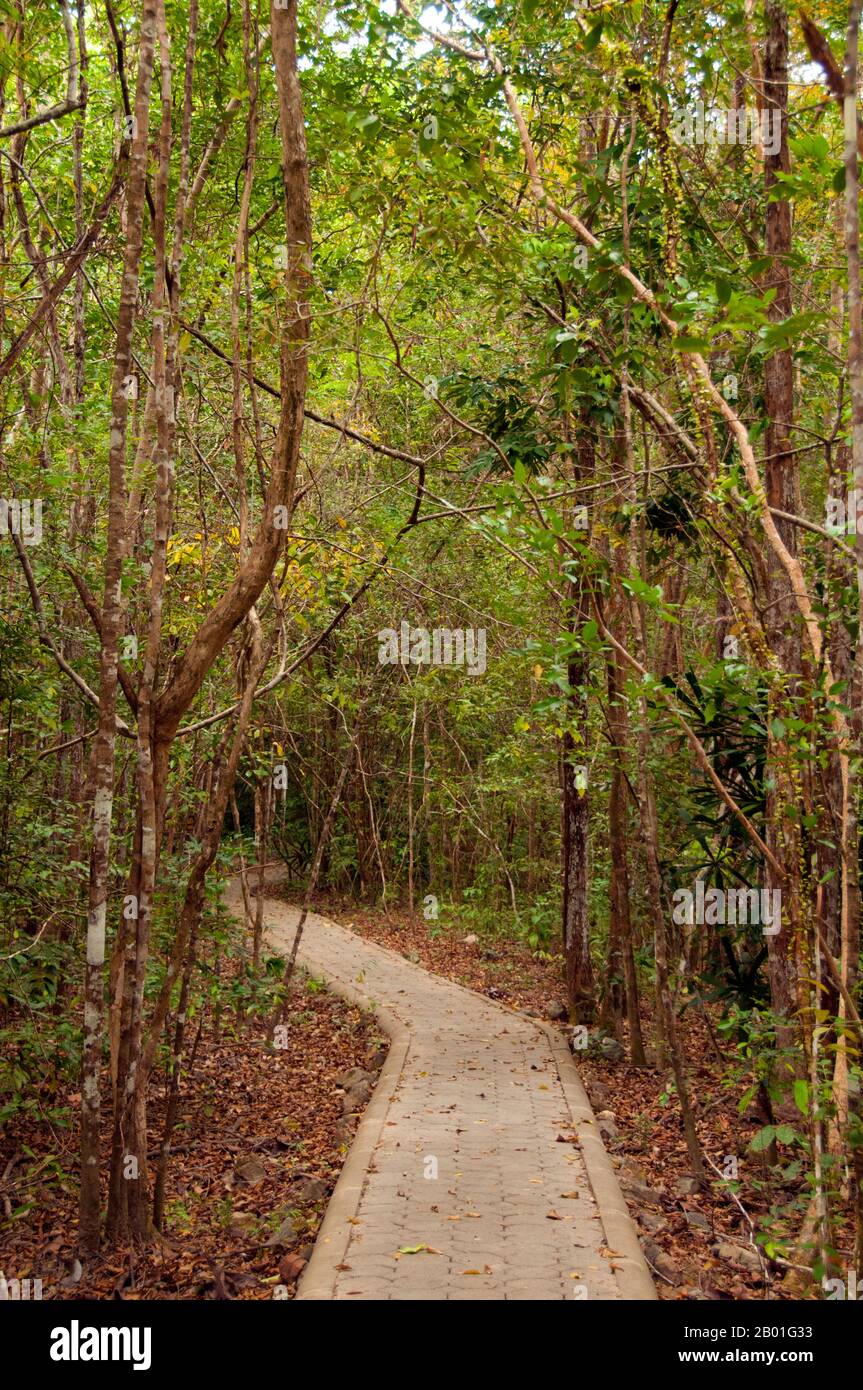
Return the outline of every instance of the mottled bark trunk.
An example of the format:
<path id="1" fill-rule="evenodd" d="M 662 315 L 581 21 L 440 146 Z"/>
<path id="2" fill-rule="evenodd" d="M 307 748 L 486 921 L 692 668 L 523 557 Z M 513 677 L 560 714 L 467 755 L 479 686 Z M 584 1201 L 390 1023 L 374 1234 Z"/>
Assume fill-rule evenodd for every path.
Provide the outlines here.
<path id="1" fill-rule="evenodd" d="M 567 726 L 564 732 L 560 775 L 562 804 L 563 937 L 568 1007 L 573 1023 L 587 1024 L 593 1022 L 595 1006 L 593 973 L 590 955 L 588 895 L 590 796 L 587 780 L 587 704 L 586 687 L 589 676 L 589 659 L 585 649 L 573 651 L 568 660 Z M 577 639 L 589 615 L 587 585 L 589 581 L 581 570 L 565 585 L 568 603 L 567 626 L 571 637 Z M 594 440 L 588 422 L 583 420 L 576 451 L 574 473 L 576 481 L 592 476 L 595 466 Z"/>
<path id="2" fill-rule="evenodd" d="M 794 957 L 797 916 L 791 914 L 798 895 L 793 886 L 799 875 L 798 834 L 795 821 L 797 800 L 791 783 L 787 747 L 772 732 L 773 716 L 787 715 L 794 699 L 801 669 L 801 640 L 798 614 L 786 573 L 774 553 L 770 552 L 766 620 L 767 639 L 784 675 L 784 686 L 771 694 L 766 785 L 765 840 L 782 871 L 766 865 L 766 887 L 783 891 L 783 918 L 781 931 L 767 937 L 769 978 L 773 1008 L 781 1020 L 790 1020 L 796 1006 L 796 967 Z M 791 440 L 793 421 L 793 360 L 790 348 L 773 352 L 765 362 L 764 393 L 767 427 L 765 434 L 765 489 L 768 506 L 799 515 L 798 483 Z M 788 136 L 788 16 L 782 0 L 765 0 L 766 37 L 763 70 L 763 108 L 780 127 L 780 140 L 774 153 L 764 152 L 765 191 L 769 201 L 780 175 L 791 172 Z M 793 310 L 790 259 L 792 244 L 790 200 L 780 197 L 766 203 L 765 251 L 772 261 L 763 288 L 776 290 L 769 312 L 773 322 L 788 318 Z M 791 523 L 777 518 L 777 528 L 789 553 L 796 555 L 796 532 Z M 780 1023 L 780 1043 L 790 1042 L 792 1024 Z"/>
<path id="3" fill-rule="evenodd" d="M 863 296 L 861 286 L 859 197 L 860 189 L 857 95 L 859 79 L 859 32 L 863 2 L 855 0 L 850 9 L 846 59 L 844 109 L 845 145 L 844 159 L 846 182 L 845 238 L 848 273 L 848 367 L 852 413 L 852 457 L 855 498 L 863 498 Z M 853 711 L 850 742 L 857 756 L 848 762 L 845 778 L 843 852 L 843 903 L 839 973 L 843 987 L 839 1012 L 843 1023 L 850 1027 L 847 998 L 852 997 L 858 980 L 861 918 L 858 806 L 860 778 L 859 760 L 863 738 L 863 528 L 858 521 L 854 540 L 858 602 L 857 639 L 850 704 Z M 848 1083 L 848 1053 L 846 1036 L 843 1031 L 838 1044 L 834 1076 L 834 1096 L 840 1133 L 846 1127 L 852 1105 Z M 858 1146 L 854 1160 L 855 1211 L 856 1221 L 855 1252 L 859 1262 L 863 1248 L 863 1157 Z M 852 1102 L 858 1124 L 862 1113 L 859 1091 Z"/>
<path id="4" fill-rule="evenodd" d="M 563 935 L 568 1003 L 571 1021 L 584 1024 L 592 1022 L 594 1013 L 593 976 L 590 957 L 587 882 L 588 866 L 589 808 L 588 793 L 577 760 L 584 755 L 582 749 L 567 732 L 564 739 L 561 769 L 562 815 L 563 903 Z M 579 663 L 570 662 L 569 677 L 571 683 L 582 675 Z"/>
<path id="5" fill-rule="evenodd" d="M 91 756 L 93 823 L 88 911 L 81 1138 L 81 1177 L 78 1232 L 83 1246 L 93 1251 L 99 1244 L 100 1177 L 100 1091 L 106 915 L 113 797 L 119 638 L 122 613 L 121 580 L 125 534 L 125 460 L 128 402 L 123 385 L 130 371 L 132 338 L 140 268 L 147 157 L 147 138 L 156 24 L 156 0 L 144 0 L 139 41 L 139 63 L 135 107 L 136 127 L 132 142 L 126 203 L 127 226 L 112 385 L 107 552 L 105 562 L 101 628 L 99 725 Z"/>
<path id="6" fill-rule="evenodd" d="M 616 955 L 623 973 L 623 1000 L 626 1014 L 631 1060 L 635 1066 L 644 1066 L 646 1062 L 640 1018 L 638 984 L 635 961 L 632 923 L 629 904 L 630 888 L 627 843 L 627 813 L 628 791 L 626 771 L 628 748 L 628 720 L 623 694 L 625 675 L 618 658 L 612 654 L 608 660 L 609 725 L 613 742 L 612 754 L 614 761 L 609 798 L 609 832 L 611 867 L 611 927 L 616 943 Z"/>
<path id="7" fill-rule="evenodd" d="M 168 306 L 166 229 L 171 150 L 171 80 L 170 47 L 163 2 L 158 0 L 157 21 L 161 77 L 161 120 L 154 199 L 153 234 L 155 269 L 151 305 L 151 335 L 156 431 L 156 485 L 154 530 L 148 597 L 149 618 L 137 704 L 138 803 L 136 837 L 139 845 L 135 914 L 128 924 L 123 983 L 121 1039 L 116 1092 L 107 1226 L 115 1240 L 130 1234 L 143 1238 L 149 1232 L 149 1211 L 145 1090 L 138 1086 L 143 1031 L 144 993 L 161 836 L 167 787 L 158 777 L 154 750 L 153 705 L 160 655 L 172 497 L 174 433 L 174 388 L 166 322 Z"/>

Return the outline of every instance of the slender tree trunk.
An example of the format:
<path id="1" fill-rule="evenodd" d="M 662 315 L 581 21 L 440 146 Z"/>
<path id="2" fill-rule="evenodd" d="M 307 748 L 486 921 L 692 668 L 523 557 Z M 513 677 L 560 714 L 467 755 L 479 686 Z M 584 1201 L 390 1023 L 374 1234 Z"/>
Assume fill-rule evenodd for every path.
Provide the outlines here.
<path id="1" fill-rule="evenodd" d="M 768 889 L 783 892 L 782 930 L 767 937 L 768 967 L 773 1008 L 781 1021 L 777 1041 L 788 1046 L 792 1035 L 791 1017 L 797 1005 L 797 971 L 794 954 L 797 921 L 792 909 L 798 895 L 794 886 L 799 875 L 798 834 L 793 820 L 796 810 L 786 745 L 773 734 L 773 717 L 788 713 L 788 703 L 794 699 L 801 666 L 801 645 L 798 614 L 784 569 L 772 553 L 768 556 L 767 637 L 783 674 L 783 687 L 773 690 L 768 723 L 768 757 L 765 773 L 767 792 L 765 816 L 766 843 L 783 871 L 780 875 L 768 862 L 765 881 Z M 783 0 L 765 0 L 766 37 L 763 70 L 763 107 L 780 122 L 780 140 L 775 153 L 764 152 L 766 205 L 765 250 L 772 263 L 763 288 L 776 290 L 769 314 L 775 322 L 789 317 L 793 311 L 790 260 L 792 247 L 791 206 L 787 198 L 772 197 L 780 175 L 791 172 L 788 138 L 788 16 Z M 798 483 L 791 439 L 794 412 L 793 393 L 793 360 L 790 347 L 772 353 L 765 362 L 764 397 L 768 421 L 765 436 L 765 489 L 768 506 L 799 515 Z M 777 528 L 788 551 L 796 555 L 796 532 L 789 522 L 777 520 Z"/>
<path id="2" fill-rule="evenodd" d="M 151 334 L 156 428 L 156 481 L 155 518 L 149 588 L 149 621 L 138 698 L 138 854 L 135 915 L 126 932 L 123 1005 L 108 1216 L 108 1225 L 114 1239 L 131 1234 L 146 1236 L 149 1224 L 146 1117 L 143 1094 L 137 1085 L 143 1033 L 144 994 L 166 787 L 157 787 L 153 742 L 153 702 L 159 662 L 172 499 L 172 463 L 174 443 L 174 405 L 166 322 L 168 307 L 166 224 L 171 154 L 171 72 L 169 39 L 163 0 L 158 0 L 157 19 L 161 77 L 161 120 L 158 164 L 155 182 L 153 229 L 155 269 L 151 305 Z"/>
<path id="3" fill-rule="evenodd" d="M 860 782 L 859 761 L 863 740 L 863 531 L 859 518 L 854 539 L 858 603 L 857 639 L 851 699 L 851 738 L 854 757 L 846 766 L 844 794 L 843 875 L 843 907 L 841 927 L 840 990 L 840 1028 L 834 1077 L 834 1090 L 840 1132 L 847 1121 L 851 1103 L 848 1084 L 848 1050 L 845 1027 L 850 1028 L 847 999 L 853 996 L 858 980 L 861 916 L 858 807 Z M 863 295 L 861 287 L 859 194 L 860 182 L 857 124 L 859 69 L 859 35 L 863 0 L 853 0 L 850 10 L 846 54 L 844 107 L 846 196 L 845 235 L 848 276 L 848 366 L 851 400 L 853 478 L 857 503 L 863 496 Z M 854 1172 L 857 1269 L 863 1268 L 863 1150 L 858 1146 L 854 1154 Z M 855 1119 L 861 1125 L 861 1099 L 858 1092 L 854 1103 Z"/>
<path id="4" fill-rule="evenodd" d="M 408 859 L 408 897 L 409 913 L 413 917 L 415 888 L 414 877 L 415 824 L 414 807 L 414 750 L 418 709 L 417 701 L 414 697 L 412 712 L 408 750 L 407 799 Z"/>
<path id="5" fill-rule="evenodd" d="M 649 904 L 655 920 L 654 942 L 657 983 L 657 1008 L 662 1012 L 663 1036 L 667 1048 L 682 1118 L 686 1143 L 693 1177 L 700 1183 L 706 1182 L 706 1172 L 695 1122 L 695 1115 L 689 1092 L 685 1063 L 678 1032 L 675 1007 L 671 988 L 668 953 L 667 913 L 663 899 L 658 851 L 659 835 L 655 799 L 647 759 L 646 742 L 642 741 L 639 748 L 639 796 L 642 813 L 642 828 L 647 868 Z"/>
<path id="6" fill-rule="evenodd" d="M 270 1021 L 268 1035 L 271 1045 L 278 1045 L 277 1029 L 284 1021 L 287 1015 L 290 991 L 303 931 L 312 898 L 316 890 L 323 852 L 332 830 L 351 764 L 356 753 L 356 729 L 350 748 L 345 754 L 340 771 L 321 830 L 289 956 L 285 968 L 281 990 L 281 1000 Z"/>
<path id="7" fill-rule="evenodd" d="M 157 0 L 144 0 L 141 23 L 135 117 L 126 200 L 127 223 L 112 386 L 109 473 L 108 531 L 101 627 L 99 725 L 92 752 L 90 782 L 93 800 L 93 823 L 88 914 L 82 1099 L 79 1234 L 83 1247 L 93 1251 L 99 1245 L 100 1174 L 100 1087 L 106 917 L 113 796 L 119 638 L 122 612 L 121 579 L 125 537 L 125 457 L 128 402 L 123 385 L 130 372 L 132 339 L 139 280 L 148 143 L 149 106 L 153 71 Z"/>
<path id="8" fill-rule="evenodd" d="M 561 763 L 563 908 L 563 936 L 568 1004 L 571 1021 L 584 1024 L 593 1022 L 595 1008 L 594 985 L 589 936 L 588 881 L 590 808 L 586 758 L 587 705 L 586 687 L 589 676 L 589 660 L 586 650 L 574 650 L 568 658 L 567 726 L 564 733 Z M 577 639 L 589 613 L 585 577 L 580 573 L 566 585 L 569 604 L 567 626 L 571 636 Z M 596 464 L 593 437 L 585 420 L 580 431 L 575 470 L 576 480 L 592 476 Z"/>
<path id="9" fill-rule="evenodd" d="M 608 657 L 609 722 L 614 745 L 612 752 L 614 761 L 609 798 L 609 833 L 611 864 L 611 910 L 618 957 L 622 966 L 624 981 L 624 999 L 627 1021 L 631 1062 L 636 1066 L 645 1066 L 646 1062 L 640 1018 L 638 985 L 633 944 L 633 931 L 629 905 L 630 889 L 627 847 L 627 808 L 628 800 L 626 771 L 628 734 L 628 722 L 623 693 L 625 675 L 615 654 Z"/>

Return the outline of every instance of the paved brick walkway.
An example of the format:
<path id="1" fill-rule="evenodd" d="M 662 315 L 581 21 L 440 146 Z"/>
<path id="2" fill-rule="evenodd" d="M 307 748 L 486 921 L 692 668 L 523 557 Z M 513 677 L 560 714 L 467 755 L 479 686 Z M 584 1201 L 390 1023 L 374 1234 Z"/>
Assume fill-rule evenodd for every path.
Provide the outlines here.
<path id="1" fill-rule="evenodd" d="M 388 1060 L 350 1152 L 298 1294 L 300 1298 L 453 1300 L 650 1298 L 653 1290 L 582 1090 L 565 1052 L 547 1030 L 313 914 L 305 924 L 300 963 L 349 997 L 372 1003 L 393 1040 Z M 289 949 L 298 913 L 286 904 L 268 898 L 264 914 L 270 941 L 279 949 Z M 232 887 L 227 902 L 236 908 L 239 894 Z M 412 1254 L 398 1252 L 417 1245 L 431 1248 Z M 610 1191 L 613 1221 L 606 1219 Z"/>

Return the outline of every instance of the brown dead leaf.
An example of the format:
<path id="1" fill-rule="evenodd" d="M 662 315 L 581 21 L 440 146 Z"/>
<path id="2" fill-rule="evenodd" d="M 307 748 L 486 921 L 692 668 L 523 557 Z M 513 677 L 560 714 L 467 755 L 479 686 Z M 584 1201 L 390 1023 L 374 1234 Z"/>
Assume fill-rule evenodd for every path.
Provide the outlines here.
<path id="1" fill-rule="evenodd" d="M 297 1279 L 308 1262 L 296 1255 L 286 1254 L 279 1263 L 279 1273 L 282 1279 L 286 1283 L 290 1283 Z"/>

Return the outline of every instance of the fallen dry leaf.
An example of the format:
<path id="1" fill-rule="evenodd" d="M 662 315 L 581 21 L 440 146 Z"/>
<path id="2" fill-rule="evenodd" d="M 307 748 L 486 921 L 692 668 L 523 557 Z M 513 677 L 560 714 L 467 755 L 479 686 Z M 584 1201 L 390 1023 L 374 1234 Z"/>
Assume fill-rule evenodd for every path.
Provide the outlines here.
<path id="1" fill-rule="evenodd" d="M 283 1257 L 279 1264 L 279 1273 L 281 1278 L 284 1282 L 289 1283 L 297 1279 L 308 1262 L 296 1255 L 287 1254 Z"/>

